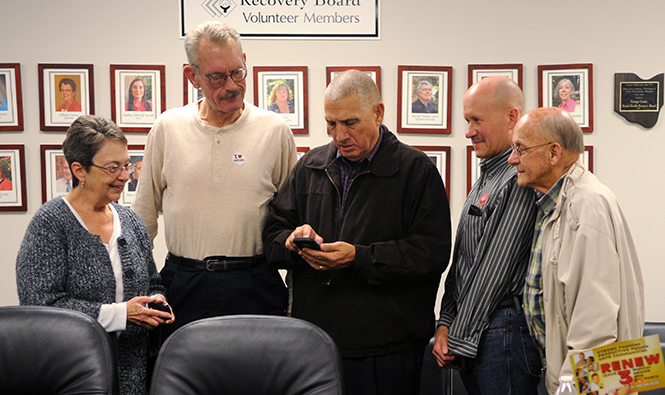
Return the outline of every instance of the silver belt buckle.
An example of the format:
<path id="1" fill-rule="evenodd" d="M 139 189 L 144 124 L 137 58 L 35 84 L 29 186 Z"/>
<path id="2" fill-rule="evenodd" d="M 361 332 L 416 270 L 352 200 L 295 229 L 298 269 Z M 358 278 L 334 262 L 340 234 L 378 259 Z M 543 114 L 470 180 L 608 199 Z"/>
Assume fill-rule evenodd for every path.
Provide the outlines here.
<path id="1" fill-rule="evenodd" d="M 206 264 L 206 270 L 211 272 L 215 271 L 213 267 L 221 263 L 223 268 L 223 272 L 227 270 L 227 261 L 225 260 L 211 259 L 207 259 L 205 260 Z"/>

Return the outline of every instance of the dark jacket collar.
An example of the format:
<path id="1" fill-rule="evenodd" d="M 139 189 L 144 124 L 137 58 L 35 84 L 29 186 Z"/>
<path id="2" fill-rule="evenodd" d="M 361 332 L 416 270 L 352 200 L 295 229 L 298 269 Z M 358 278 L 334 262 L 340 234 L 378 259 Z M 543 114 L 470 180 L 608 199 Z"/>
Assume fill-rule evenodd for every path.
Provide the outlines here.
<path id="1" fill-rule="evenodd" d="M 379 149 L 373 159 L 369 164 L 366 171 L 381 177 L 387 177 L 396 173 L 399 168 L 399 160 L 401 153 L 401 145 L 394 134 L 387 129 L 386 125 L 381 125 L 383 135 Z M 330 143 L 317 149 L 312 155 L 306 159 L 304 166 L 310 168 L 323 170 L 331 166 L 335 162 L 337 155 L 337 148 L 333 142 Z"/>

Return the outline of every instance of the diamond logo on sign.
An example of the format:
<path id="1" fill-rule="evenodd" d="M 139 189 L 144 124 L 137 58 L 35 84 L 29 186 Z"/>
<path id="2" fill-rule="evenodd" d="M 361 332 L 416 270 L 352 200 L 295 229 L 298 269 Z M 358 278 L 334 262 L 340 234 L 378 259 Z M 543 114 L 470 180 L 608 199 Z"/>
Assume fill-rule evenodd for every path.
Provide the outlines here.
<path id="1" fill-rule="evenodd" d="M 184 38 L 188 32 L 203 22 L 211 20 L 220 20 L 236 29 L 243 39 L 263 38 L 306 39 L 338 39 L 379 40 L 381 28 L 381 0 L 179 0 L 180 6 L 180 37 Z"/>
<path id="2" fill-rule="evenodd" d="M 238 5 L 232 0 L 205 0 L 201 5 L 211 16 L 216 17 L 222 16 L 227 17 Z"/>

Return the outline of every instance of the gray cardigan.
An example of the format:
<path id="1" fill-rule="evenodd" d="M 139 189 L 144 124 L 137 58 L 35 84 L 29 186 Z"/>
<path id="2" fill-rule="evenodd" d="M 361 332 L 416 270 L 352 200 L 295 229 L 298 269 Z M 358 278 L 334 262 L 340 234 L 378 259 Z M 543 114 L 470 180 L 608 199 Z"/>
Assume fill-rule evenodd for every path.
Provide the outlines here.
<path id="1" fill-rule="evenodd" d="M 43 305 L 77 310 L 97 319 L 102 304 L 115 303 L 115 280 L 109 255 L 99 236 L 91 234 L 82 226 L 60 196 L 44 204 L 37 212 L 29 224 L 17 257 L 16 274 L 19 298 L 21 305 Z M 123 300 L 127 301 L 136 296 L 163 293 L 164 289 L 153 259 L 151 244 L 145 225 L 133 211 L 113 203 L 120 220 L 122 231 L 117 241 L 121 261 L 124 295 Z M 111 336 L 116 346 L 121 394 L 147 394 L 147 363 L 148 353 L 157 351 L 157 343 L 149 350 L 149 331 L 137 325 L 128 323 L 126 330 Z"/>

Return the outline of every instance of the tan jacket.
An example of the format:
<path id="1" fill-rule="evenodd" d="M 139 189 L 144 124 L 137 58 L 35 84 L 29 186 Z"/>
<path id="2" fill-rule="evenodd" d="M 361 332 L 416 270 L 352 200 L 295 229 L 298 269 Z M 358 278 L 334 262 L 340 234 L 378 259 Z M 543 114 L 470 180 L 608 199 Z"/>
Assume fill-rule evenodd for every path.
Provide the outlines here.
<path id="1" fill-rule="evenodd" d="M 585 350 L 619 341 L 642 337 L 644 322 L 644 294 L 642 277 L 636 250 L 626 221 L 613 193 L 585 168 L 580 159 L 567 173 L 554 211 L 543 230 L 543 282 L 546 331 L 547 388 L 549 393 L 554 393 L 558 385 L 560 376 L 573 373 L 569 356 Z"/>

